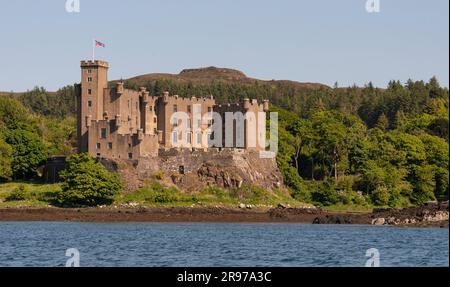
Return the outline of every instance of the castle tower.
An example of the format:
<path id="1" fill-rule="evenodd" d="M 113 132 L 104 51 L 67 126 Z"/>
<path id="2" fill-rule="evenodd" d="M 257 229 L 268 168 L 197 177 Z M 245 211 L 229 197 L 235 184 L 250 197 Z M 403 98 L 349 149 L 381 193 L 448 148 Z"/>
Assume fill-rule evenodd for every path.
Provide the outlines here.
<path id="1" fill-rule="evenodd" d="M 78 133 L 78 148 L 79 152 L 88 152 L 88 131 L 92 120 L 101 120 L 104 112 L 104 89 L 106 89 L 108 85 L 107 73 L 109 66 L 108 62 L 96 60 L 94 61 L 81 61 L 81 85 L 79 85 L 77 90 L 78 102 L 78 121 L 77 125 Z"/>

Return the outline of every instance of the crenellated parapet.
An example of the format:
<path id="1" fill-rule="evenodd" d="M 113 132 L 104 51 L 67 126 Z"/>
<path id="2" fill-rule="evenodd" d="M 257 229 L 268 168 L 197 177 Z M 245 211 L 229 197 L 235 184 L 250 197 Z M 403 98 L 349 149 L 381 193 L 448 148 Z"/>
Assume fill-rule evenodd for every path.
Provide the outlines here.
<path id="1" fill-rule="evenodd" d="M 94 61 L 90 60 L 85 60 L 81 61 L 81 66 L 82 68 L 97 67 L 102 67 L 109 68 L 109 63 L 105 61 L 97 60 Z"/>
<path id="2" fill-rule="evenodd" d="M 164 102 L 166 104 L 170 102 L 171 103 L 177 104 L 178 103 L 186 105 L 187 104 L 199 104 L 206 103 L 215 104 L 215 100 L 213 96 L 205 97 L 200 97 L 198 98 L 194 96 L 190 97 L 181 97 L 178 95 L 170 95 L 169 92 L 164 92 L 162 97 Z"/>

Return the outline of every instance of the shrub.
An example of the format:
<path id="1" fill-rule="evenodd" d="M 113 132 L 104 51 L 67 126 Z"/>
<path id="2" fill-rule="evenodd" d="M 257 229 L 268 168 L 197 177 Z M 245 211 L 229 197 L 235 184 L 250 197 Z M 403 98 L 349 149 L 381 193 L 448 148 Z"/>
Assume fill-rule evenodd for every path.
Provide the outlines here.
<path id="1" fill-rule="evenodd" d="M 139 202 L 144 203 L 142 202 L 151 203 L 171 203 L 176 202 L 181 200 L 178 195 L 178 190 L 174 187 L 166 188 L 156 181 L 154 181 L 149 183 L 144 187 L 137 190 L 131 193 L 124 195 L 123 200 L 126 202 Z"/>
<path id="2" fill-rule="evenodd" d="M 251 203 L 252 202 L 264 202 L 268 201 L 270 196 L 269 192 L 262 188 L 258 186 L 248 185 L 244 185 L 240 188 L 236 188 L 231 191 L 231 196 L 239 200 L 239 201 L 243 201 Z"/>
<path id="3" fill-rule="evenodd" d="M 123 184 L 119 177 L 116 173 L 110 173 L 99 163 L 95 162 L 95 160 L 87 154 L 82 153 L 70 156 L 67 160 L 67 167 L 60 175 L 63 182 L 61 191 L 57 193 L 56 197 L 59 204 L 66 206 L 95 206 L 103 204 L 108 204 L 112 203 L 114 195 L 120 192 L 123 188 Z"/>
<path id="4" fill-rule="evenodd" d="M 154 175 L 156 179 L 161 180 L 163 180 L 165 176 L 165 175 L 164 171 L 160 170 L 159 171 L 154 174 L 156 175 Z"/>
<path id="5" fill-rule="evenodd" d="M 25 185 L 22 184 L 20 185 L 12 191 L 10 193 L 5 199 L 7 201 L 23 201 L 27 199 L 26 191 L 27 192 Z"/>
<path id="6" fill-rule="evenodd" d="M 312 199 L 315 204 L 319 205 L 328 206 L 336 204 L 340 202 L 340 198 L 338 194 L 335 189 L 335 186 L 333 181 L 328 180 L 323 182 L 323 183 L 319 188 L 319 189 L 313 192 L 312 193 Z"/>
<path id="7" fill-rule="evenodd" d="M 6 140 L 7 143 L 12 146 L 13 153 L 12 156 L 12 171 L 15 178 L 24 178 L 33 177 L 36 173 L 37 168 L 46 160 L 47 156 L 46 148 L 41 139 L 38 135 L 25 130 L 17 129 L 7 133 Z"/>
<path id="8" fill-rule="evenodd" d="M 381 206 L 385 206 L 389 204 L 389 202 L 390 196 L 389 191 L 386 187 L 382 186 L 378 186 L 373 192 L 371 196 L 371 199 L 374 205 Z"/>

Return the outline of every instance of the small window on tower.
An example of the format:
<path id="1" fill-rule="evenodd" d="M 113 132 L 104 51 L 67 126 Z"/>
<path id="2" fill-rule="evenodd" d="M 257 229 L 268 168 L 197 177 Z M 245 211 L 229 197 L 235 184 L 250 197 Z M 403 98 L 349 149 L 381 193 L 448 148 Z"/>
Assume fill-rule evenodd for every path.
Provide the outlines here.
<path id="1" fill-rule="evenodd" d="M 88 89 L 88 95 L 91 95 L 92 93 L 92 89 Z"/>
<path id="2" fill-rule="evenodd" d="M 102 139 L 106 139 L 107 133 L 107 132 L 106 128 L 102 128 L 101 131 L 101 137 Z"/>
<path id="3" fill-rule="evenodd" d="M 113 146 L 112 142 L 109 142 L 108 145 L 108 149 L 110 149 L 111 150 Z"/>
<path id="4" fill-rule="evenodd" d="M 153 111 L 152 106 L 149 106 L 149 111 Z"/>
<path id="5" fill-rule="evenodd" d="M 157 123 L 157 119 L 158 118 L 154 117 L 154 123 Z"/>
<path id="6" fill-rule="evenodd" d="M 177 112 L 177 105 L 173 105 L 173 112 Z"/>
<path id="7" fill-rule="evenodd" d="M 91 74 L 92 72 L 92 70 L 90 69 L 88 69 L 88 74 Z"/>
<path id="8" fill-rule="evenodd" d="M 92 77 L 89 77 L 87 78 L 88 82 L 92 82 L 93 81 Z"/>
<path id="9" fill-rule="evenodd" d="M 88 101 L 88 107 L 92 107 L 92 101 Z"/>
<path id="10" fill-rule="evenodd" d="M 102 144 L 98 143 L 97 142 L 96 147 L 99 151 L 101 149 L 101 145 Z"/>
<path id="11" fill-rule="evenodd" d="M 128 156 L 129 159 L 132 159 L 133 158 L 133 154 L 131 153 L 129 153 Z"/>

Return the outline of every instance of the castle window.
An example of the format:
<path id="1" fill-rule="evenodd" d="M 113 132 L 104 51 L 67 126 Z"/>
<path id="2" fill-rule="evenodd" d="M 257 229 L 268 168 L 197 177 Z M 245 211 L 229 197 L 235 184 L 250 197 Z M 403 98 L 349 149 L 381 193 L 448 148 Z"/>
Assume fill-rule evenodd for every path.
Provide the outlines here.
<path id="1" fill-rule="evenodd" d="M 88 69 L 88 74 L 91 74 L 92 73 L 92 69 Z"/>
<path id="2" fill-rule="evenodd" d="M 112 142 L 109 142 L 108 145 L 108 149 L 110 149 L 110 151 L 113 147 L 113 146 Z"/>
<path id="3" fill-rule="evenodd" d="M 133 154 L 132 153 L 128 153 L 128 158 L 131 159 L 133 158 Z"/>
<path id="4" fill-rule="evenodd" d="M 188 113 L 191 113 L 191 105 L 188 105 L 187 108 Z"/>
<path id="5" fill-rule="evenodd" d="M 98 143 L 97 142 L 96 147 L 99 151 L 101 149 L 101 145 L 102 144 Z"/>
<path id="6" fill-rule="evenodd" d="M 197 144 L 200 145 L 201 145 L 202 141 L 202 134 L 199 132 L 196 133 L 197 140 Z"/>
<path id="7" fill-rule="evenodd" d="M 92 101 L 88 101 L 88 107 L 92 107 Z"/>
<path id="8" fill-rule="evenodd" d="M 154 123 L 156 123 L 157 122 L 157 118 L 155 116 L 154 118 Z"/>
<path id="9" fill-rule="evenodd" d="M 101 131 L 101 137 L 102 139 L 106 139 L 107 135 L 107 131 L 106 128 L 102 128 Z"/>
<path id="10" fill-rule="evenodd" d="M 92 89 L 88 89 L 88 94 L 91 95 L 92 93 Z"/>
<path id="11" fill-rule="evenodd" d="M 185 170 L 184 166 L 179 166 L 179 173 L 181 174 L 185 174 Z"/>
<path id="12" fill-rule="evenodd" d="M 149 111 L 152 111 L 153 109 L 153 107 L 151 106 L 149 106 Z"/>
<path id="13" fill-rule="evenodd" d="M 177 105 L 173 105 L 173 112 L 177 112 Z"/>
<path id="14" fill-rule="evenodd" d="M 131 148 L 132 146 L 132 144 L 130 142 L 128 145 L 128 148 Z"/>
<path id="15" fill-rule="evenodd" d="M 93 80 L 93 78 L 92 77 L 88 77 L 87 80 L 88 82 L 92 82 Z"/>
<path id="16" fill-rule="evenodd" d="M 172 135 L 172 142 L 173 144 L 177 144 L 178 142 L 178 134 L 177 132 L 173 132 Z"/>
<path id="17" fill-rule="evenodd" d="M 186 135 L 187 135 L 187 143 L 191 144 L 192 143 L 191 134 L 189 131 Z"/>

